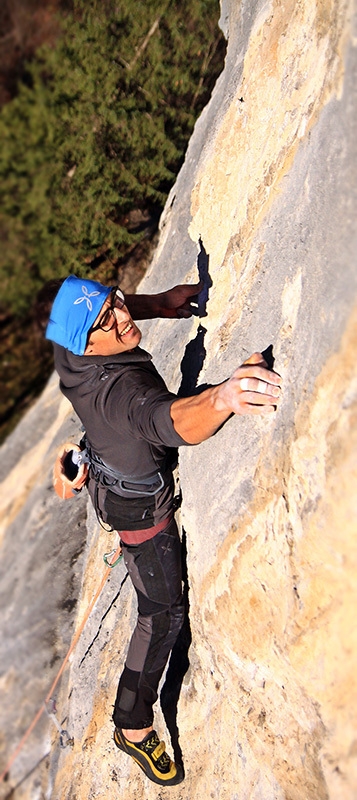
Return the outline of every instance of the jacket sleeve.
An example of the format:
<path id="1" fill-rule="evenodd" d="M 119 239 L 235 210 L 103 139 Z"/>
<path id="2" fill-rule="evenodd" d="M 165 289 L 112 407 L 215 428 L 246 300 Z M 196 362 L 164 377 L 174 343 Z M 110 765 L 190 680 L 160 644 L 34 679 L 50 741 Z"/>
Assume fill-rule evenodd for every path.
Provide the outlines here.
<path id="1" fill-rule="evenodd" d="M 108 421 L 115 430 L 126 429 L 136 439 L 142 439 L 154 445 L 164 445 L 168 447 L 176 447 L 187 444 L 183 438 L 175 431 L 170 413 L 171 404 L 178 398 L 175 394 L 168 391 L 160 375 L 143 372 L 139 369 L 133 369 L 121 376 L 111 387 L 106 399 L 106 414 Z"/>

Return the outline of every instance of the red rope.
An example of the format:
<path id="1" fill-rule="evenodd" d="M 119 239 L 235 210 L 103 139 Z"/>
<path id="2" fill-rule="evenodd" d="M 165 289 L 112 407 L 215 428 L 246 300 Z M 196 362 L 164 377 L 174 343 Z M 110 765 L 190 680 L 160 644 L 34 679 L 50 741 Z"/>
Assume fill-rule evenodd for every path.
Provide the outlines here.
<path id="1" fill-rule="evenodd" d="M 93 608 L 105 584 L 114 563 L 119 556 L 121 551 L 121 546 L 119 545 L 110 563 L 105 572 L 100 585 L 89 605 L 79 627 L 74 636 L 68 651 L 60 668 L 50 688 L 43 704 L 38 711 L 25 733 L 0 776 L 0 783 L 5 779 L 11 767 L 21 751 L 26 741 L 39 720 L 46 709 L 46 705 L 49 701 L 54 691 L 70 657 L 78 641 Z"/>

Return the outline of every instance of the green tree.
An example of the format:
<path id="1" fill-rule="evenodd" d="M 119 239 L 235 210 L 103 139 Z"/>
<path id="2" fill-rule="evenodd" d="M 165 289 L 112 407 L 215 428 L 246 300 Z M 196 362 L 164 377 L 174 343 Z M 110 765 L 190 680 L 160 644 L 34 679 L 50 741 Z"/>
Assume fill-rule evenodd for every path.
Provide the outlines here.
<path id="1" fill-rule="evenodd" d="M 28 67 L 28 80 L 20 85 L 17 97 L 5 106 L 0 115 L 0 229 L 3 245 L 0 256 L 1 305 L 16 314 L 26 314 L 35 293 L 45 280 L 70 273 L 94 275 L 99 261 L 105 260 L 108 279 L 114 276 L 116 265 L 143 235 L 140 226 L 130 226 L 130 211 L 137 209 L 154 218 L 158 215 L 179 168 L 197 115 L 206 103 L 223 62 L 224 42 L 218 28 L 219 0 L 107 0 L 93 1 L 76 0 L 74 11 L 63 20 L 62 33 L 55 47 L 43 47 Z"/>

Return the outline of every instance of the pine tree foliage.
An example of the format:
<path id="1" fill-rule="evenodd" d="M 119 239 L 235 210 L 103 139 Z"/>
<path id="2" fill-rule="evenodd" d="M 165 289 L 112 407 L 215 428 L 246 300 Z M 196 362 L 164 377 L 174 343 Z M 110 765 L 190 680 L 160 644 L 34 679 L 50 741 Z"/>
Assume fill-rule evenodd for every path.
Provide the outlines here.
<path id="1" fill-rule="evenodd" d="M 130 226 L 128 214 L 135 208 L 154 216 L 161 210 L 181 163 L 197 115 L 207 101 L 223 62 L 224 43 L 218 28 L 219 0 L 90 0 L 76 0 L 74 11 L 62 22 L 63 32 L 54 48 L 42 48 L 28 67 L 28 80 L 20 85 L 17 97 L 2 108 L 0 116 L 0 232 L 3 244 L 0 255 L 1 305 L 17 314 L 25 312 L 35 293 L 45 280 L 74 272 L 79 275 L 93 275 L 98 258 L 103 253 L 114 265 L 141 237 L 143 232 Z"/>

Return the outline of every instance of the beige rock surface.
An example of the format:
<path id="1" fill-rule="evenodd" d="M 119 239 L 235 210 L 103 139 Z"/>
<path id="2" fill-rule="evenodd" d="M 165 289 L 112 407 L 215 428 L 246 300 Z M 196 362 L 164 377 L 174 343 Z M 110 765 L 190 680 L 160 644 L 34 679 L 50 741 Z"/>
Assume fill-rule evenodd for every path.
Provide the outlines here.
<path id="1" fill-rule="evenodd" d="M 275 368 L 284 378 L 283 401 L 272 419 L 232 418 L 212 439 L 195 448 L 180 449 L 180 476 L 183 494 L 181 521 L 187 542 L 192 643 L 178 706 L 178 723 L 186 775 L 183 785 L 169 790 L 151 785 L 112 743 L 111 709 L 135 613 L 132 592 L 121 565 L 113 572 L 74 655 L 57 701 L 75 746 L 59 751 L 57 734 L 53 731 L 51 756 L 40 783 L 33 776 L 16 788 L 16 798 L 168 800 L 357 800 L 357 643 L 356 626 L 357 508 L 356 231 L 355 40 L 351 8 L 342 0 L 223 2 L 221 23 L 228 35 L 226 67 L 194 131 L 185 162 L 163 214 L 158 248 L 142 288 L 149 291 L 197 278 L 197 259 L 204 267 L 207 286 L 206 315 L 197 320 L 143 323 L 144 343 L 172 389 L 188 378 L 201 384 L 222 381 L 249 353 L 272 346 Z M 87 507 L 88 534 L 77 614 L 77 626 L 103 572 L 102 553 L 116 545 L 113 537 L 100 531 L 93 512 Z M 160 708 L 156 722 L 161 734 L 166 728 Z M 10 668 L 2 679 L 7 687 L 15 677 Z"/>

